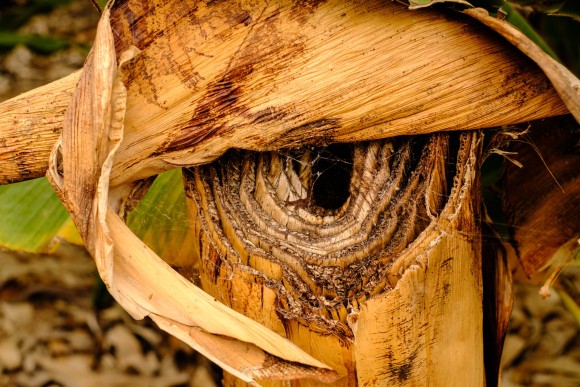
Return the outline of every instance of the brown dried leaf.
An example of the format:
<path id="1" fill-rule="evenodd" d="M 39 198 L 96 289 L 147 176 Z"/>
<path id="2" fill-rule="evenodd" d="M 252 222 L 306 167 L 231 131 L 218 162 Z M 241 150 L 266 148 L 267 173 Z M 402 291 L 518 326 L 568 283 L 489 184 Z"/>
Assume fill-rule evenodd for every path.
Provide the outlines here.
<path id="1" fill-rule="evenodd" d="M 567 112 L 538 69 L 521 56 L 457 18 L 426 12 L 407 17 L 404 9 L 380 1 L 320 3 L 307 12 L 288 1 L 273 5 L 266 2 L 237 2 L 198 4 L 191 2 L 161 2 L 146 8 L 149 2 L 131 0 L 113 8 L 113 1 L 103 12 L 94 46 L 65 117 L 62 135 L 52 153 L 48 175 L 73 218 L 111 293 L 136 319 L 149 315 L 164 329 L 183 340 L 243 380 L 311 377 L 330 382 L 336 373 L 277 334 L 221 304 L 175 272 L 131 233 L 117 213 L 133 182 L 177 165 L 199 164 L 214 159 L 231 146 L 259 150 L 333 141 L 357 141 L 397 135 L 501 125 Z M 533 51 L 531 55 L 551 78 L 569 108 L 578 118 L 577 81 Z M 166 18 L 178 9 L 189 15 L 218 17 L 222 24 L 178 16 L 170 29 Z M 121 70 L 125 63 L 128 68 L 126 79 Z"/>
<path id="2" fill-rule="evenodd" d="M 477 8 L 464 10 L 463 12 L 480 21 L 501 35 L 540 66 L 555 88 L 566 106 L 578 122 L 580 122 L 580 81 L 566 68 L 548 55 L 520 31 L 506 21 L 495 18 L 490 16 L 487 11 L 481 8 Z"/>
<path id="3" fill-rule="evenodd" d="M 133 45 L 143 51 L 128 75 L 127 123 L 130 127 L 118 152 L 112 174 L 114 185 L 156 174 L 177 164 L 200 164 L 215 158 L 232 146 L 265 151 L 309 142 L 358 141 L 407 134 L 498 126 L 566 113 L 566 109 L 537 67 L 511 47 L 460 15 L 433 10 L 409 11 L 403 6 L 382 1 L 321 2 L 309 10 L 287 1 L 277 3 L 237 1 L 198 6 L 192 1 L 171 1 L 152 4 L 143 0 L 128 0 L 115 7 L 111 14 L 118 54 Z M 42 174 L 46 169 L 48 136 L 55 142 L 60 128 L 59 117 L 68 101 L 59 94 L 50 109 L 30 108 L 31 104 L 48 104 L 46 100 L 30 95 L 3 103 L 0 108 L 0 136 L 11 139 L 2 150 L 7 154 L 0 181 L 16 180 Z M 23 138 L 36 139 L 39 135 L 40 149 L 32 153 Z M 181 12 L 168 30 L 166 16 L 177 11 Z M 27 155 L 26 169 L 21 165 L 22 155 Z M 66 80 L 69 87 L 75 83 L 75 78 Z"/>
<path id="4" fill-rule="evenodd" d="M 115 154 L 123 138 L 126 92 L 122 79 L 121 67 L 137 55 L 138 49 L 130 47 L 123 53 L 117 65 L 112 32 L 109 19 L 112 2 L 103 12 L 97 31 L 96 41 L 66 116 L 62 135 L 53 152 L 48 175 L 80 231 L 88 250 L 93 254 L 100 274 L 114 297 L 137 319 L 150 315 L 167 330 L 177 336 L 186 334 L 191 345 L 214 360 L 228 371 L 249 382 L 263 369 L 265 364 L 278 365 L 270 377 L 281 375 L 292 377 L 286 371 L 296 369 L 300 377 L 307 375 L 332 378 L 334 373 L 326 366 L 301 350 L 292 343 L 250 319 L 220 304 L 201 290 L 185 280 L 142 243 L 112 209 L 118 210 L 127 187 L 109 190 L 109 180 Z M 225 339 L 219 336 L 231 337 L 229 346 L 215 345 Z M 254 347 L 255 356 L 246 356 L 248 346 Z M 292 365 L 283 359 L 308 365 L 303 367 Z M 201 334 L 196 340 L 190 332 Z"/>

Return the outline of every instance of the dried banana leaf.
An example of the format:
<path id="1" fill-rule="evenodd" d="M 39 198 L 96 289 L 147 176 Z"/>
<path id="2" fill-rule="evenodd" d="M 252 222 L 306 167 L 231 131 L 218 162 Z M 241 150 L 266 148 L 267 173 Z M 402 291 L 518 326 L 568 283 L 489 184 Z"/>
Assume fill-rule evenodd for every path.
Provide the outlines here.
<path id="1" fill-rule="evenodd" d="M 569 112 L 540 70 L 510 45 L 481 26 L 458 14 L 426 9 L 411 12 L 401 5 L 380 1 L 329 1 L 306 7 L 287 1 L 275 3 L 241 1 L 206 5 L 190 1 L 171 1 L 153 5 L 143 0 L 120 1 L 111 14 L 117 55 L 132 44 L 144 52 L 129 70 L 125 80 L 128 89 L 126 125 L 131 128 L 120 147 L 112 174 L 113 184 L 119 184 L 158 173 L 173 166 L 209 162 L 230 147 L 264 150 L 296 145 L 306 141 L 320 144 L 338 141 L 345 142 L 446 130 L 469 129 L 510 124 Z M 0 136 L 8 140 L 0 145 L 2 164 L 0 182 L 18 181 L 43 175 L 46 170 L 49 150 L 56 141 L 73 86 L 79 80 L 77 74 L 39 90 L 0 104 Z M 540 52 L 535 60 L 550 62 L 549 58 Z M 551 82 L 570 82 L 556 75 Z"/>
<path id="2" fill-rule="evenodd" d="M 332 380 L 334 371 L 301 350 L 293 344 L 252 320 L 226 307 L 201 290 L 185 280 L 134 235 L 123 221 L 112 209 L 118 210 L 126 187 L 120 187 L 109 192 L 109 176 L 115 154 L 123 137 L 125 107 L 127 95 L 122 79 L 122 66 L 141 52 L 133 46 L 123 53 L 117 66 L 108 7 L 104 12 L 98 27 L 96 40 L 65 118 L 62 135 L 52 153 L 48 177 L 76 224 L 88 249 L 94 257 L 100 274 L 111 293 L 124 308 L 137 318 L 149 315 L 164 329 L 183 340 L 233 374 L 250 383 L 255 376 L 297 368 L 297 375 L 315 377 L 324 380 Z"/>
<path id="3" fill-rule="evenodd" d="M 501 35 L 535 62 L 536 62 L 550 80 L 570 112 L 579 123 L 580 121 L 580 81 L 565 67 L 549 56 L 539 47 L 531 41 L 521 32 L 507 22 L 492 17 L 484 10 L 480 8 L 464 10 L 465 13 L 480 21 Z"/>
<path id="4" fill-rule="evenodd" d="M 168 1 L 153 4 L 143 0 L 112 3 L 103 12 L 95 43 L 70 101 L 65 97 L 77 79 L 73 76 L 43 90 L 44 95 L 30 93 L 0 105 L 0 128 L 3 140 L 0 144 L 1 182 L 18 181 L 43 174 L 50 160 L 48 177 L 73 218 L 111 293 L 135 318 L 148 315 L 169 332 L 181 338 L 242 380 L 310 377 L 330 382 L 337 373 L 277 334 L 221 304 L 177 274 L 131 232 L 118 214 L 138 181 L 176 166 L 206 163 L 233 147 L 257 150 L 335 142 L 351 142 L 407 134 L 497 126 L 565 113 L 567 109 L 538 67 L 501 40 L 461 15 L 422 11 L 411 13 L 400 5 L 378 1 L 334 1 L 309 3 L 252 1 L 222 2 Z M 49 158 L 44 147 L 56 143 Z M 22 158 L 31 153 L 38 153 L 38 157 Z M 365 324 L 364 311 L 359 324 Z"/>

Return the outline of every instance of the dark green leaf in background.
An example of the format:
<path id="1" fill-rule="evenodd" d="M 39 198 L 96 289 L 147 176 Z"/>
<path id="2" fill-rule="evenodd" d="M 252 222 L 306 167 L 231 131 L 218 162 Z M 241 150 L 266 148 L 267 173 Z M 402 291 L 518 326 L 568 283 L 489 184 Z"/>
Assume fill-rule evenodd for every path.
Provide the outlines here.
<path id="1" fill-rule="evenodd" d="M 58 7 L 69 3 L 71 0 L 27 0 L 23 1 L 7 0 L 0 0 L 0 30 L 6 31 L 15 30 L 23 25 L 33 16 L 38 14 L 47 13 Z"/>
<path id="2" fill-rule="evenodd" d="M 188 244 L 186 240 L 190 228 L 181 170 L 178 168 L 159 175 L 141 202 L 129 215 L 127 219 L 127 224 L 132 231 L 162 258 L 171 263 L 176 263 L 181 260 L 191 258 L 190 251 L 192 244 Z"/>
<path id="3" fill-rule="evenodd" d="M 11 249 L 32 252 L 50 251 L 50 246 L 58 232 L 69 219 L 69 215 L 46 179 L 42 178 L 14 184 L 0 186 L 0 246 Z"/>
<path id="4" fill-rule="evenodd" d="M 19 44 L 23 44 L 35 51 L 41 54 L 50 54 L 56 51 L 69 47 L 70 43 L 67 41 L 62 39 L 54 38 L 48 36 L 32 35 L 24 35 L 16 32 L 6 31 L 0 31 L 0 50 L 5 51 L 9 50 Z"/>

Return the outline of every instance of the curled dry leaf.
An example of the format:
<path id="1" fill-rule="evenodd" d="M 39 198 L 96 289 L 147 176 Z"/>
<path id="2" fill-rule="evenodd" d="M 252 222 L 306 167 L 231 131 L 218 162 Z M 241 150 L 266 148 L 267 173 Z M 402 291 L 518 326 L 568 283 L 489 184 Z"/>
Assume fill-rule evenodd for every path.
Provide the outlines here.
<path id="1" fill-rule="evenodd" d="M 464 0 L 409 0 L 409 9 L 413 9 L 411 10 L 422 8 L 429 7 L 437 3 L 445 3 L 443 2 L 452 3 L 456 3 L 468 6 L 473 7 L 468 1 Z"/>
<path id="2" fill-rule="evenodd" d="M 271 150 L 305 143 L 351 142 L 408 134 L 498 126 L 561 114 L 568 111 L 535 64 L 481 26 L 456 13 L 447 13 L 426 9 L 411 12 L 402 5 L 376 0 L 326 1 L 306 8 L 285 0 L 277 3 L 239 1 L 201 5 L 191 1 L 170 1 L 153 5 L 143 0 L 118 1 L 111 13 L 117 55 L 133 45 L 143 52 L 128 71 L 125 81 L 128 89 L 126 123 L 129 128 L 117 154 L 110 179 L 116 185 L 153 175 L 174 166 L 205 163 L 217 157 L 231 146 L 257 150 Z M 66 96 L 78 81 L 78 74 L 63 80 L 50 101 L 31 92 L 0 105 L 0 137 L 10 139 L 0 149 L 4 155 L 1 182 L 14 181 L 43 175 L 46 170 L 49 150 L 56 141 L 69 100 Z"/>
<path id="3" fill-rule="evenodd" d="M 567 259 L 572 259 L 572 253 L 578 246 L 577 239 L 580 234 L 580 225 L 577 215 L 573 209 L 580 207 L 580 172 L 576 166 L 578 158 L 578 146 L 580 138 L 580 125 L 568 116 L 552 120 L 541 125 L 531 125 L 529 133 L 520 140 L 513 143 L 509 150 L 516 152 L 518 161 L 524 166 L 520 168 L 510 163 L 505 167 L 505 177 L 502 184 L 502 195 L 504 212 L 508 215 L 510 235 L 513 241 L 515 254 L 527 276 L 531 276 L 546 268 L 549 263 L 553 266 L 547 272 L 553 271 L 554 280 L 557 276 L 556 267 L 564 268 Z"/>
<path id="4" fill-rule="evenodd" d="M 463 12 L 480 21 L 501 35 L 535 62 L 536 62 L 550 80 L 562 99 L 564 103 L 576 120 L 580 123 L 580 81 L 568 69 L 545 53 L 544 51 L 529 39 L 520 31 L 506 21 L 491 17 L 486 10 L 479 8 L 465 10 Z"/>
<path id="5" fill-rule="evenodd" d="M 109 20 L 110 4 L 104 11 L 98 27 L 95 43 L 66 116 L 62 135 L 52 154 L 48 177 L 70 213 L 96 262 L 100 274 L 111 293 L 136 319 L 149 315 L 161 326 L 177 337 L 181 337 L 199 351 L 233 374 L 249 382 L 257 375 L 271 377 L 296 369 L 297 377 L 309 376 L 331 381 L 335 372 L 278 335 L 252 320 L 225 307 L 198 288 L 186 281 L 138 239 L 112 209 L 119 210 L 124 187 L 109 192 L 109 176 L 116 151 L 123 137 L 123 127 L 127 94 L 122 81 L 121 67 L 140 52 L 133 46 L 122 53 L 118 66 L 113 43 L 113 36 Z M 218 345 L 226 339 L 228 345 Z M 288 362 L 305 364 L 300 366 Z"/>
<path id="6" fill-rule="evenodd" d="M 301 145 L 360 141 L 399 135 L 497 126 L 575 111 L 574 79 L 549 76 L 569 108 L 565 107 L 540 70 L 525 57 L 461 16 L 428 11 L 410 14 L 403 6 L 382 1 L 314 2 L 306 7 L 290 2 L 217 2 L 171 1 L 154 4 L 143 0 L 132 0 L 109 4 L 102 14 L 94 47 L 79 78 L 72 76 L 63 81 L 51 108 L 36 107 L 31 115 L 23 102 L 49 103 L 33 93 L 0 105 L 0 128 L 28 136 L 5 135 L 9 140 L 1 143 L 3 183 L 39 175 L 46 170 L 48 154 L 41 153 L 23 165 L 22 154 L 35 144 L 21 138 L 50 138 L 42 143 L 56 142 L 50 160 L 48 176 L 72 216 L 112 295 L 135 317 L 151 316 L 162 328 L 185 341 L 242 380 L 311 377 L 330 382 L 337 374 L 284 338 L 256 322 L 228 308 L 181 277 L 133 235 L 117 213 L 134 182 L 179 165 L 194 165 L 214 160 L 232 146 L 261 151 Z M 378 326 L 368 308 L 393 314 L 392 305 L 415 308 L 413 291 L 393 302 L 395 292 L 372 300 L 361 308 L 360 319 L 350 322 L 360 341 L 359 363 L 374 356 L 370 335 Z M 460 203 L 471 191 L 478 138 L 465 139 L 469 161 L 461 190 L 454 193 L 436 226 L 441 230 L 471 214 L 472 209 Z M 442 233 L 438 239 L 416 241 L 432 253 L 447 247 L 456 249 L 478 264 L 469 243 L 448 241 Z M 389 274 L 395 284 L 400 273 L 411 266 L 413 273 L 405 277 L 413 286 L 423 282 L 423 273 L 413 266 L 417 256 L 399 259 Z M 478 278 L 471 278 L 469 290 L 471 298 L 477 299 Z M 398 349 L 398 343 L 382 343 L 379 349 L 386 354 Z M 79 79 L 70 105 L 65 95 Z M 57 127 L 62 123 L 63 131 L 57 142 Z M 452 293 L 461 295 L 461 284 Z M 472 325 L 461 324 L 467 332 Z"/>

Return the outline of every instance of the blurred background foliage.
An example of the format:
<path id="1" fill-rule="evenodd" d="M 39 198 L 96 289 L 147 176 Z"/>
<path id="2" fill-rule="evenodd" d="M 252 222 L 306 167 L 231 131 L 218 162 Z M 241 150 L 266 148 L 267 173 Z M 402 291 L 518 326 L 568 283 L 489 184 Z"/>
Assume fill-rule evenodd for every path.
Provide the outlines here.
<path id="1" fill-rule="evenodd" d="M 32 17 L 36 15 L 49 13 L 58 7 L 69 3 L 70 0 L 3 0 L 0 4 L 0 51 L 6 51 L 10 50 L 19 44 L 23 44 L 36 52 L 44 54 L 50 54 L 56 51 L 69 47 L 70 43 L 67 39 L 51 36 L 39 34 L 31 34 L 19 32 L 20 27 L 26 24 Z"/>

